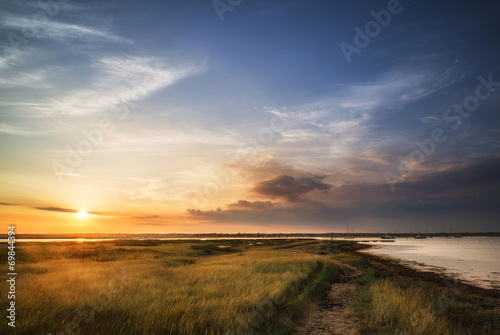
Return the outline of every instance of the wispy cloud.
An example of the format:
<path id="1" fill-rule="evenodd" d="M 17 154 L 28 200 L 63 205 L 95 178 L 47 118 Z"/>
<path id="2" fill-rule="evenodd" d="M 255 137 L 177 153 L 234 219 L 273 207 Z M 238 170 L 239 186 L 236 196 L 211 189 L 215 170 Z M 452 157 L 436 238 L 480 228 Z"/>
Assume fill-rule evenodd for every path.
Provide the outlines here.
<path id="1" fill-rule="evenodd" d="M 140 220 L 157 219 L 161 217 L 158 215 L 148 215 L 146 216 L 137 216 L 129 217 L 132 219 Z"/>
<path id="2" fill-rule="evenodd" d="M 362 162 L 354 158 L 370 150 L 374 152 L 383 152 L 395 146 L 401 147 L 401 142 L 407 142 L 407 132 L 395 133 L 392 122 L 380 122 L 398 113 L 409 110 L 417 100 L 429 98 L 448 87 L 460 79 L 460 73 L 450 68 L 444 70 L 432 65 L 411 67 L 389 71 L 364 82 L 358 81 L 336 85 L 330 93 L 311 102 L 296 106 L 278 109 L 269 109 L 268 112 L 288 120 L 286 128 L 282 131 L 272 154 L 279 157 L 294 157 L 294 164 L 314 169 L 327 163 L 333 168 L 355 168 L 357 164 L 367 165 L 367 161 Z M 436 121 L 432 116 L 423 118 L 417 115 L 424 124 Z M 383 164 L 385 160 L 371 160 L 371 164 Z"/>
<path id="3" fill-rule="evenodd" d="M 26 87 L 36 88 L 38 89 L 51 87 L 51 85 L 47 83 L 47 70 L 35 70 L 37 71 L 29 72 L 3 73 L 1 74 L 4 75 L 0 79 L 0 86 L 9 87 L 23 86 Z M 1 69 L 1 63 L 0 66 Z"/>
<path id="4" fill-rule="evenodd" d="M 28 136 L 38 136 L 46 134 L 43 132 L 30 130 L 12 126 L 8 125 L 4 123 L 0 123 L 0 133 L 11 134 L 9 135 Z"/>
<path id="5" fill-rule="evenodd" d="M 96 71 L 94 79 L 89 88 L 72 91 L 62 98 L 52 101 L 51 107 L 63 114 L 84 114 L 107 111 L 118 105 L 140 101 L 154 92 L 173 84 L 179 80 L 203 70 L 201 67 L 193 65 L 171 66 L 161 59 L 153 57 L 106 57 L 95 61 L 92 68 Z"/>
<path id="6" fill-rule="evenodd" d="M 14 60 L 19 56 L 20 52 L 10 51 L 12 52 L 5 52 L 1 55 L 0 56 L 0 70 L 7 68 L 8 68 L 11 66 L 11 62 Z"/>
<path id="7" fill-rule="evenodd" d="M 79 211 L 80 210 L 70 208 L 51 206 L 35 206 L 23 204 L 16 204 L 4 202 L 0 202 L 0 206 L 19 206 L 31 209 L 45 211 L 53 212 L 68 213 L 78 213 Z M 119 214 L 100 211 L 87 211 L 88 214 L 101 215 L 110 215 L 114 216 Z M 155 216 L 147 216 L 150 217 L 157 217 Z"/>
<path id="8" fill-rule="evenodd" d="M 63 42 L 75 41 L 86 42 L 103 42 L 124 43 L 131 44 L 131 41 L 114 34 L 104 27 L 91 27 L 69 23 L 60 22 L 53 19 L 47 20 L 31 20 L 25 17 L 15 16 L 10 15 L 2 17 L 2 27 L 15 30 L 22 30 L 29 27 L 31 32 L 32 31 L 36 32 L 36 38 L 47 39 Z"/>
<path id="9" fill-rule="evenodd" d="M 333 93 L 329 96 L 317 101 L 304 106 L 312 109 L 333 108 L 344 110 L 359 111 L 373 110 L 378 107 L 400 105 L 405 102 L 417 100 L 433 94 L 454 83 L 460 78 L 461 74 L 451 68 L 439 71 L 431 66 L 426 67 L 417 67 L 394 70 L 380 75 L 369 81 L 362 82 L 348 83 L 342 85 L 338 85 Z"/>
<path id="10" fill-rule="evenodd" d="M 442 121 L 441 118 L 439 118 L 435 116 L 428 116 L 426 117 L 419 118 L 422 123 L 438 123 Z"/>
<path id="11" fill-rule="evenodd" d="M 34 209 L 46 211 L 50 211 L 68 213 L 77 213 L 78 211 L 74 209 L 63 208 L 57 207 L 31 207 Z"/>
<path id="12" fill-rule="evenodd" d="M 55 175 L 58 176 L 73 177 L 78 178 L 82 178 L 84 177 L 80 174 L 72 172 L 56 172 Z"/>

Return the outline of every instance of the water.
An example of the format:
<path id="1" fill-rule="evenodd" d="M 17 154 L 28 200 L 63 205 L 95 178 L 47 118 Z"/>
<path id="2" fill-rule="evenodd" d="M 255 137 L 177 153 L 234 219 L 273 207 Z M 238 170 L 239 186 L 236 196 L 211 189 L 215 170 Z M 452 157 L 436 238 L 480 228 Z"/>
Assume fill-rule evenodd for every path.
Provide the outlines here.
<path id="1" fill-rule="evenodd" d="M 362 244 L 369 244 L 375 246 L 364 251 L 372 254 L 388 256 L 414 268 L 425 271 L 435 271 L 454 276 L 461 280 L 480 287 L 500 290 L 500 237 L 479 237 L 445 238 L 435 237 L 426 239 L 400 238 L 396 239 L 394 243 L 368 242 Z"/>

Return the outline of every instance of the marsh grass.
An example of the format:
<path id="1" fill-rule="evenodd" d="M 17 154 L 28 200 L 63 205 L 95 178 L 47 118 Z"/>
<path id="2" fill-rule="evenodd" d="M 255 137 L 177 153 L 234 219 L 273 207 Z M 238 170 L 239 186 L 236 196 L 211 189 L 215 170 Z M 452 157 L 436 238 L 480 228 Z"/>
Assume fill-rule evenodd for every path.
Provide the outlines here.
<path id="1" fill-rule="evenodd" d="M 500 334 L 500 300 L 493 298 L 476 296 L 461 291 L 450 282 L 449 287 L 443 287 L 437 284 L 381 272 L 356 255 L 339 253 L 334 258 L 362 269 L 362 275 L 357 279 L 359 286 L 355 293 L 352 303 L 352 313 L 358 317 L 360 327 L 359 331 L 361 335 L 376 334 L 399 334 L 403 335 L 424 334 L 456 335 L 477 334 L 487 335 Z"/>
<path id="2" fill-rule="evenodd" d="M 363 274 L 356 280 L 359 285 L 351 301 L 351 312 L 358 320 L 360 334 L 445 334 L 500 334 L 500 303 L 498 298 L 478 296 L 433 283 L 382 271 L 353 252 L 353 243 L 309 240 L 261 240 L 188 241 L 132 241 L 40 243 L 17 244 L 17 313 L 16 330 L 8 329 L 7 322 L 0 323 L 0 334 L 180 334 L 292 334 L 307 312 L 313 300 L 328 289 L 333 281 L 337 280 L 340 271 L 348 275 L 350 270 L 345 264 L 357 267 Z M 0 292 L 7 292 L 7 281 L 1 281 Z M 0 309 L 6 310 L 7 299 L 0 299 Z M 2 244 L 1 261 L 7 253 L 6 244 Z"/>
<path id="3" fill-rule="evenodd" d="M 264 334 L 290 334 L 312 299 L 326 288 L 335 276 L 335 268 L 328 260 L 314 252 L 298 252 L 292 248 L 280 250 L 276 248 L 295 241 L 266 241 L 260 244 L 253 244 L 246 241 L 191 242 L 123 241 L 91 243 L 40 243 L 18 244 L 17 315 L 15 334 L 231 334 L 241 331 Z M 3 321 L 0 325 L 0 333 L 13 333 Z M 6 282 L 1 282 L 0 289 L 3 293 L 7 287 Z M 3 299 L 0 308 L 4 310 L 8 307 Z"/>

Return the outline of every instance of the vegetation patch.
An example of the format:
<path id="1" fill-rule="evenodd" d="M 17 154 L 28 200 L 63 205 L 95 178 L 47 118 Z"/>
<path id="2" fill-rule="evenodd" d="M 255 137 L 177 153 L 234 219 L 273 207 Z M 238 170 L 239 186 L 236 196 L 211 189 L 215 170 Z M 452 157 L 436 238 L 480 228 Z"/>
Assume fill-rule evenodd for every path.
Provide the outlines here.
<path id="1" fill-rule="evenodd" d="M 197 241 L 187 240 L 182 242 L 153 244 L 141 241 L 125 242 L 82 243 L 20 244 L 19 249 L 24 256 L 19 265 L 19 282 L 21 289 L 18 299 L 19 322 L 16 326 L 16 334 L 57 334 L 61 333 L 100 334 L 235 334 L 240 331 L 257 334 L 291 334 L 315 297 L 327 288 L 336 275 L 336 267 L 323 257 L 293 249 L 280 250 L 275 248 L 296 241 L 264 241 L 260 244 L 249 245 L 249 241 Z M 0 333 L 8 333 L 6 323 L 1 323 Z M 7 282 L 0 282 L 0 291 L 7 291 Z M 5 300 L 0 302 L 0 308 L 6 310 Z"/>
<path id="2" fill-rule="evenodd" d="M 359 331 L 361 335 L 376 334 L 441 334 L 445 335 L 474 334 L 500 334 L 500 302 L 498 298 L 474 295 L 462 290 L 460 285 L 454 285 L 451 280 L 448 286 L 398 275 L 390 271 L 384 272 L 374 267 L 368 262 L 362 258 L 352 254 L 340 254 L 335 257 L 342 261 L 356 266 L 362 270 L 363 274 L 358 280 L 359 287 L 356 291 L 352 301 L 353 312 L 359 320 Z"/>
<path id="3" fill-rule="evenodd" d="M 20 255 L 18 264 L 20 289 L 16 304 L 20 319 L 16 326 L 16 334 L 158 334 L 269 334 L 276 335 L 293 334 L 315 300 L 339 279 L 339 271 L 349 276 L 350 264 L 363 272 L 356 280 L 358 286 L 351 300 L 351 313 L 357 318 L 360 335 L 377 334 L 445 334 L 500 334 L 500 302 L 498 296 L 481 294 L 473 290 L 467 290 L 429 275 L 420 276 L 402 267 L 381 262 L 377 265 L 374 259 L 356 254 L 357 246 L 351 242 L 300 240 L 257 240 L 180 241 L 170 242 L 133 241 L 126 243 L 122 241 L 87 243 L 20 243 L 16 251 Z M 1 281 L 0 292 L 8 292 L 7 281 Z M 7 323 L 0 323 L 0 333 L 7 333 Z M 0 301 L 0 309 L 8 309 L 5 299 Z"/>

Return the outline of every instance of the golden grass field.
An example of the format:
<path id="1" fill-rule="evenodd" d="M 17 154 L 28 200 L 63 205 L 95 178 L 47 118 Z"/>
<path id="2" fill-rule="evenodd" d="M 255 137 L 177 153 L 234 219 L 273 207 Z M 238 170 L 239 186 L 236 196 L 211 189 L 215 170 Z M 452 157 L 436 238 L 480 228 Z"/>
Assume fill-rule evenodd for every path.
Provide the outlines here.
<path id="1" fill-rule="evenodd" d="M 122 241 L 93 243 L 42 243 L 18 244 L 18 299 L 17 334 L 201 334 L 246 333 L 258 330 L 275 333 L 288 333 L 303 310 L 313 290 L 335 277 L 335 268 L 323 257 L 308 253 L 295 252 L 289 249 L 275 249 L 281 241 L 266 241 L 264 245 L 246 241 L 188 242 L 160 242 Z M 271 314 L 278 315 L 279 310 L 284 311 L 279 324 L 267 324 Z M 4 321 L 0 327 L 2 334 L 10 331 Z M 2 293 L 7 288 L 6 283 L 2 282 Z"/>
<path id="2" fill-rule="evenodd" d="M 343 270 L 332 263 L 332 259 L 354 265 L 364 272 L 358 280 L 359 287 L 353 298 L 351 314 L 359 319 L 360 334 L 498 334 L 500 330 L 499 299 L 474 297 L 440 289 L 435 285 L 387 275 L 373 268 L 357 255 L 342 253 L 339 249 L 350 242 L 323 242 L 312 240 L 261 240 L 187 241 L 144 241 L 128 240 L 103 242 L 17 243 L 17 318 L 15 331 L 4 320 L 0 325 L 1 334 L 272 334 L 293 334 L 296 326 L 303 320 L 314 299 L 327 290 Z M 2 311 L 8 307 L 4 295 L 8 286 L 5 280 L 0 285 Z"/>

